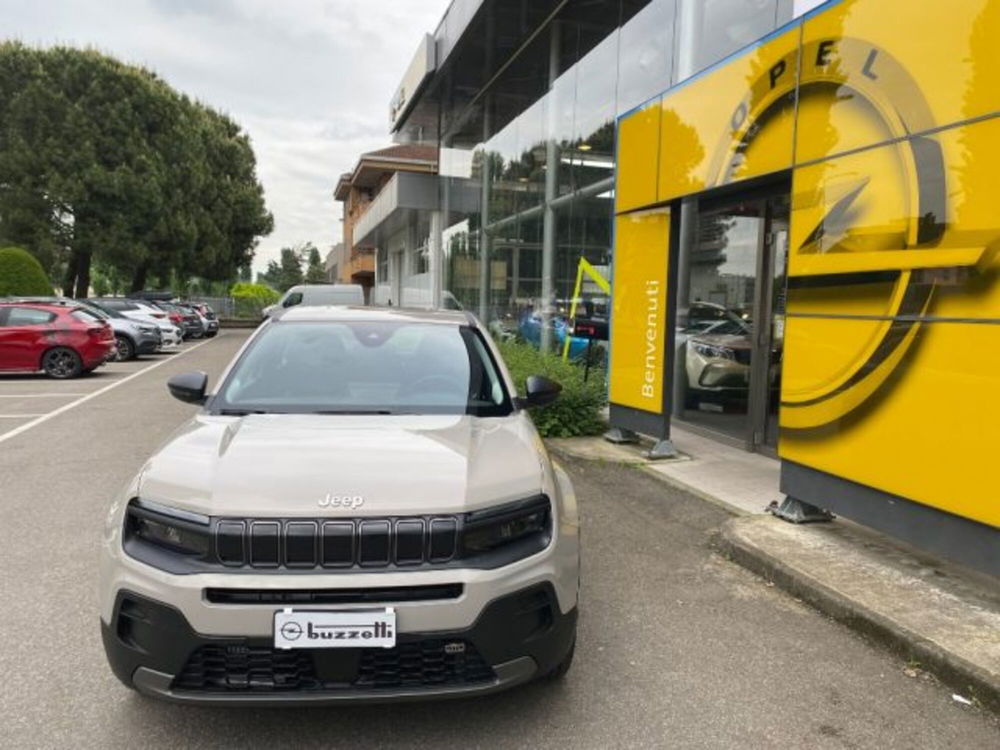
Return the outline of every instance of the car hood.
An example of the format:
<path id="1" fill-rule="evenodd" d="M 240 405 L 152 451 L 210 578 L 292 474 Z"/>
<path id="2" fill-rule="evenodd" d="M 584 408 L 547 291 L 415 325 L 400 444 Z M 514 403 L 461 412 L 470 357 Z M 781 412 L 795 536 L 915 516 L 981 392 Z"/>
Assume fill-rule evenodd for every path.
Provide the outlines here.
<path id="1" fill-rule="evenodd" d="M 146 464 L 140 480 L 140 498 L 209 515 L 252 516 L 395 515 L 460 512 L 536 494 L 542 488 L 544 447 L 524 413 L 499 418 L 460 416 L 401 416 L 251 415 L 243 417 L 197 416 L 179 430 Z M 329 497 L 362 497 L 361 507 L 348 511 L 320 505 Z"/>
<path id="2" fill-rule="evenodd" d="M 123 318 L 117 318 L 109 317 L 104 319 L 104 322 L 108 323 L 115 332 L 128 333 L 134 335 L 138 333 L 138 324 L 133 321 Z"/>
<path id="3" fill-rule="evenodd" d="M 748 335 L 716 334 L 699 334 L 691 337 L 689 341 L 737 350 L 744 349 L 749 349 L 751 344 Z"/>

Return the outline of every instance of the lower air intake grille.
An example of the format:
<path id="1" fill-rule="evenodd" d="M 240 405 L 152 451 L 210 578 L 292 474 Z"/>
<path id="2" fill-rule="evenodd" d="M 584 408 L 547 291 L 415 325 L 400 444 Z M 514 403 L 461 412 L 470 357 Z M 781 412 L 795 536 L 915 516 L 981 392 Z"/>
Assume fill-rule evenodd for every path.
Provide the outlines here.
<path id="1" fill-rule="evenodd" d="M 494 673 L 470 643 L 428 640 L 413 643 L 399 644 L 393 649 L 363 651 L 356 684 L 356 688 L 389 688 L 419 686 L 433 686 L 485 682 L 493 679 Z"/>
<path id="2" fill-rule="evenodd" d="M 328 656 L 337 656 L 338 649 L 331 649 L 317 658 L 313 650 L 280 650 L 267 647 L 250 647 L 242 645 L 209 645 L 198 648 L 175 679 L 172 688 L 179 691 L 240 693 L 261 692 L 370 690 L 474 684 L 492 681 L 496 675 L 470 642 L 446 640 L 425 640 L 399 644 L 391 649 L 344 649 L 343 657 L 356 663 L 353 677 L 345 681 L 340 668 L 334 669 L 341 674 L 325 679 L 323 661 Z"/>
<path id="3" fill-rule="evenodd" d="M 213 645 L 200 647 L 189 659 L 182 672 L 174 681 L 174 689 L 202 691 L 275 691 L 320 689 L 321 685 L 315 673 L 312 656 L 303 651 L 274 649 L 263 647 L 229 646 Z"/>

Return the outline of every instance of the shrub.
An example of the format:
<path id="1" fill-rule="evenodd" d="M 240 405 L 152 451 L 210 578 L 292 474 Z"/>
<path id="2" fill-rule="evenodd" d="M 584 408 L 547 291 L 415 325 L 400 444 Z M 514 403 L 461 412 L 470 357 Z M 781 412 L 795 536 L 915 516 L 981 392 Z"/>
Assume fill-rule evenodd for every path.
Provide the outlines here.
<path id="1" fill-rule="evenodd" d="M 260 318 L 262 308 L 275 303 L 280 297 L 279 293 L 267 285 L 245 282 L 238 282 L 231 288 L 230 293 L 234 300 L 235 314 L 236 318 Z"/>
<path id="2" fill-rule="evenodd" d="M 499 349 L 516 384 L 520 395 L 524 395 L 524 381 L 530 375 L 541 375 L 559 382 L 563 388 L 559 398 L 553 404 L 529 410 L 542 437 L 568 437 L 600 434 L 606 427 L 600 413 L 606 402 L 606 394 L 602 370 L 591 369 L 589 380 L 583 381 L 584 371 L 582 366 L 568 362 L 553 354 L 544 354 L 529 344 L 515 340 L 498 342 Z"/>
<path id="3" fill-rule="evenodd" d="M 53 287 L 40 263 L 25 250 L 17 247 L 0 248 L 0 296 L 49 296 L 53 294 Z"/>

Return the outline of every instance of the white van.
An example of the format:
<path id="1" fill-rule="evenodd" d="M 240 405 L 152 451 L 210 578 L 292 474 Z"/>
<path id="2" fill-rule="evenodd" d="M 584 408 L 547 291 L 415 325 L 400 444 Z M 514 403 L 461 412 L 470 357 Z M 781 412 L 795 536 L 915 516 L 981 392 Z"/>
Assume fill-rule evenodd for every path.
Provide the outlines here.
<path id="1" fill-rule="evenodd" d="M 365 304 L 363 286 L 355 284 L 313 284 L 309 285 L 296 285 L 287 290 L 276 304 L 266 307 L 261 311 L 265 318 L 280 310 L 297 306 L 324 306 L 328 305 L 345 306 L 356 306 Z"/>

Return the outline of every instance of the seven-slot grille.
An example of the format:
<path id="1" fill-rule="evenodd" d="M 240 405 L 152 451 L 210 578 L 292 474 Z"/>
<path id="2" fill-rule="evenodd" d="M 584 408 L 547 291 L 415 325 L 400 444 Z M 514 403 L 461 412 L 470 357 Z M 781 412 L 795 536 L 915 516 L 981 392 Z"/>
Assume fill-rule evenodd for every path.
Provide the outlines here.
<path id="1" fill-rule="evenodd" d="M 333 569 L 358 567 L 367 568 L 417 566 L 426 563 L 445 563 L 457 555 L 458 521 L 454 516 L 437 517 L 377 518 L 327 520 L 280 519 L 218 520 L 214 526 L 214 553 L 219 562 L 226 566 L 234 567 L 310 569 L 320 567 Z"/>

